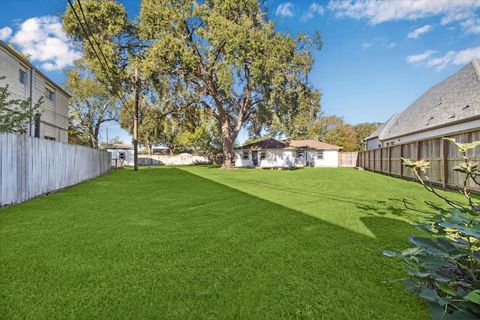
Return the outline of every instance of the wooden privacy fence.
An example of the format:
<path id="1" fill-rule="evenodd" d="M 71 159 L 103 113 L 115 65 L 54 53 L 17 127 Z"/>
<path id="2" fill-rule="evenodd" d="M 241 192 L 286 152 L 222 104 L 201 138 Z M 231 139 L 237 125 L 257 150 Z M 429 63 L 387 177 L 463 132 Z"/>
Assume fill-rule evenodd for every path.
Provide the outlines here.
<path id="1" fill-rule="evenodd" d="M 427 170 L 426 174 L 433 183 L 440 184 L 444 187 L 450 187 L 455 188 L 463 184 L 464 175 L 453 170 L 454 167 L 462 163 L 463 159 L 461 154 L 453 144 L 442 138 L 430 139 L 403 144 L 366 151 L 359 153 L 358 166 L 369 170 L 406 178 L 415 178 L 410 169 L 404 167 L 400 158 L 408 158 L 412 160 L 424 159 L 430 161 L 430 166 Z M 457 142 L 464 143 L 480 140 L 480 130 L 468 132 L 448 136 L 448 138 L 454 138 Z M 470 159 L 476 162 L 480 161 L 480 147 L 470 150 L 467 154 Z M 480 191 L 480 188 L 472 183 L 468 186 L 473 190 Z"/>
<path id="2" fill-rule="evenodd" d="M 358 152 L 339 152 L 338 154 L 339 160 L 338 158 L 338 163 L 339 167 L 355 167 L 357 166 L 358 156 Z"/>
<path id="3" fill-rule="evenodd" d="M 31 137 L 23 135 L 0 133 L 0 207 L 16 203 L 44 194 L 90 179 L 108 172 L 111 167 L 111 155 L 107 152 L 77 145 L 73 145 Z"/>

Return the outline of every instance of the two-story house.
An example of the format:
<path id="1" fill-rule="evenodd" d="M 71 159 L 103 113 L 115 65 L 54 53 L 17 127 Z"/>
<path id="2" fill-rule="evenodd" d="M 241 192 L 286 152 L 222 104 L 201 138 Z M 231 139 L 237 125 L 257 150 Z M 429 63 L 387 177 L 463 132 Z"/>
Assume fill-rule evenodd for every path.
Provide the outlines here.
<path id="1" fill-rule="evenodd" d="M 40 117 L 36 119 L 32 119 L 28 125 L 27 135 L 68 143 L 68 101 L 70 97 L 68 93 L 31 64 L 27 59 L 0 40 L 0 76 L 6 78 L 0 80 L 0 85 L 8 84 L 12 99 L 22 99 L 26 100 L 30 98 L 33 103 L 43 96 L 43 103 L 40 109 Z"/>

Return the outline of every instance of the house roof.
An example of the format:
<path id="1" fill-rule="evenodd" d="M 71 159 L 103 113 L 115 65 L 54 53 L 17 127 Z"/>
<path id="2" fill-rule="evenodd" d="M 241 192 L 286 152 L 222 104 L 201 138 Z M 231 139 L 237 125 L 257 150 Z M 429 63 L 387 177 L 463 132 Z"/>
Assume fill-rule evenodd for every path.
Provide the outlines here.
<path id="1" fill-rule="evenodd" d="M 398 137 L 417 132 L 426 131 L 431 129 L 480 118 L 480 60 L 474 60 L 465 66 L 459 71 L 453 75 L 430 88 L 406 109 L 396 117 L 394 116 L 382 127 L 381 131 L 372 133 L 367 139 L 373 138 L 377 136 L 382 140 Z"/>
<path id="2" fill-rule="evenodd" d="M 373 132 L 368 136 L 364 139 L 367 140 L 379 137 L 383 132 L 387 132 L 396 122 L 396 121 L 400 115 L 400 113 L 396 113 L 391 117 L 386 121 L 386 122 L 382 124 Z"/>
<path id="3" fill-rule="evenodd" d="M 61 92 L 66 96 L 71 99 L 71 95 L 67 92 L 60 86 L 53 81 L 37 68 L 27 59 L 14 49 L 9 46 L 4 42 L 0 40 L 0 48 L 1 48 L 8 53 L 20 61 L 25 65 L 32 69 L 43 78 L 47 81 L 47 83 L 54 87 Z"/>
<path id="4" fill-rule="evenodd" d="M 337 150 L 342 149 L 342 147 L 315 140 L 310 139 L 308 140 L 292 140 L 288 141 L 288 146 L 291 148 L 308 148 L 312 149 L 333 150 Z"/>
<path id="5" fill-rule="evenodd" d="M 263 149 L 294 149 L 307 148 L 311 149 L 332 150 L 338 150 L 342 149 L 341 147 L 334 145 L 329 144 L 315 140 L 279 140 L 272 138 L 269 138 L 262 140 L 239 147 L 238 149 L 258 150 Z"/>
<path id="6" fill-rule="evenodd" d="M 258 141 L 248 144 L 242 146 L 236 149 L 282 149 L 288 147 L 288 146 L 289 145 L 284 142 L 277 140 L 273 138 L 269 138 L 262 140 Z"/>

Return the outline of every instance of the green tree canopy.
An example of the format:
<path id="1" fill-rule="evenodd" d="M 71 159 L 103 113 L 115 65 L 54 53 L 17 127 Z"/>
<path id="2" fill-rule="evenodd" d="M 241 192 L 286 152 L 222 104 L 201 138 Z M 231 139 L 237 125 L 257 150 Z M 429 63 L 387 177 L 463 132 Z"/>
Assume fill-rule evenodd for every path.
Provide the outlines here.
<path id="1" fill-rule="evenodd" d="M 343 147 L 343 151 L 354 151 L 358 150 L 357 141 L 357 134 L 354 127 L 344 122 L 342 118 L 335 116 L 325 116 L 317 119 L 309 129 L 309 137 L 328 143 Z"/>
<path id="2" fill-rule="evenodd" d="M 379 127 L 380 123 L 361 123 L 356 125 L 355 124 L 354 128 L 357 134 L 357 141 L 358 151 L 365 150 L 366 146 L 365 145 L 365 138 L 368 136 Z"/>
<path id="3" fill-rule="evenodd" d="M 313 41 L 305 35 L 294 37 L 276 32 L 273 22 L 268 20 L 266 13 L 256 0 L 169 1 L 165 0 L 142 0 L 139 28 L 142 40 L 150 45 L 145 49 L 145 56 L 141 63 L 144 76 L 156 79 L 164 77 L 171 79 L 174 89 L 180 90 L 186 101 L 191 101 L 193 106 L 211 111 L 215 119 L 222 138 L 224 158 L 224 167 L 230 167 L 232 163 L 234 142 L 241 128 L 246 125 L 256 132 L 274 125 L 277 131 L 294 130 L 288 127 L 292 119 L 301 114 L 306 114 L 313 109 L 319 110 L 318 101 L 311 105 L 309 92 L 315 90 L 305 85 L 307 75 L 310 71 L 313 61 L 310 50 L 314 44 L 320 45 L 319 36 Z"/>
<path id="4" fill-rule="evenodd" d="M 107 121 L 118 121 L 118 100 L 109 93 L 107 88 L 92 75 L 88 73 L 85 66 L 82 61 L 76 61 L 76 68 L 67 72 L 68 78 L 66 88 L 67 92 L 69 92 L 71 96 L 69 108 L 70 126 L 70 130 L 74 135 L 77 143 L 85 144 L 93 148 L 98 148 L 100 126 Z"/>

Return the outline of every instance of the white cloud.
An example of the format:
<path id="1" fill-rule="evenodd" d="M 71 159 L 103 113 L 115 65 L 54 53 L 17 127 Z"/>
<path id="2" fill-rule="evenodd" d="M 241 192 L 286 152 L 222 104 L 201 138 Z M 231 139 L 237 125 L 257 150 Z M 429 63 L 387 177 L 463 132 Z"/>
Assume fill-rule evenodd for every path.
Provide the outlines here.
<path id="1" fill-rule="evenodd" d="M 421 35 L 426 33 L 432 30 L 433 28 L 433 26 L 428 24 L 411 31 L 407 36 L 407 38 L 416 39 L 420 37 Z"/>
<path id="2" fill-rule="evenodd" d="M 480 8 L 480 1 L 474 0 L 410 0 L 394 1 L 372 0 L 329 0 L 328 8 L 333 11 L 336 17 L 342 17 L 358 19 L 366 19 L 373 24 L 377 24 L 389 21 L 404 20 L 413 20 L 436 16 L 442 16 L 442 24 L 446 24 L 459 21 L 466 32 L 480 32 L 480 22 L 475 12 L 475 10 Z"/>
<path id="3" fill-rule="evenodd" d="M 316 14 L 323 15 L 325 10 L 324 7 L 316 3 L 312 3 L 309 8 L 303 15 L 301 19 L 302 21 L 306 21 L 312 19 Z"/>
<path id="4" fill-rule="evenodd" d="M 368 49 L 374 45 L 371 43 L 363 43 L 362 46 L 363 49 Z"/>
<path id="5" fill-rule="evenodd" d="M 5 41 L 9 38 L 12 32 L 12 29 L 8 27 L 5 27 L 0 29 L 0 40 Z"/>
<path id="6" fill-rule="evenodd" d="M 438 70 L 442 70 L 451 64 L 456 65 L 463 65 L 468 63 L 475 59 L 480 59 L 480 46 L 469 48 L 459 51 L 450 51 L 440 57 L 432 59 L 428 61 L 427 66 L 434 67 Z"/>
<path id="7" fill-rule="evenodd" d="M 427 50 L 423 52 L 423 53 L 415 55 L 411 55 L 406 58 L 407 62 L 410 63 L 417 63 L 425 60 L 432 56 L 436 51 L 432 50 Z"/>
<path id="8" fill-rule="evenodd" d="M 18 30 L 11 39 L 11 42 L 18 47 L 21 52 L 28 54 L 33 62 L 39 62 L 44 70 L 49 71 L 61 70 L 69 66 L 73 65 L 73 62 L 81 57 L 81 53 L 75 50 L 73 46 L 62 29 L 61 21 L 59 17 L 49 16 L 43 16 L 30 18 L 21 23 Z"/>
<path id="9" fill-rule="evenodd" d="M 366 50 L 372 47 L 377 47 L 381 48 L 392 49 L 396 47 L 397 45 L 396 43 L 391 41 L 385 36 L 380 36 L 382 37 L 377 37 L 373 39 L 368 42 L 365 42 L 361 44 L 362 49 Z"/>
<path id="10" fill-rule="evenodd" d="M 278 16 L 286 17 L 290 17 L 294 16 L 293 9 L 293 4 L 289 2 L 279 4 L 275 12 L 275 15 Z"/>

